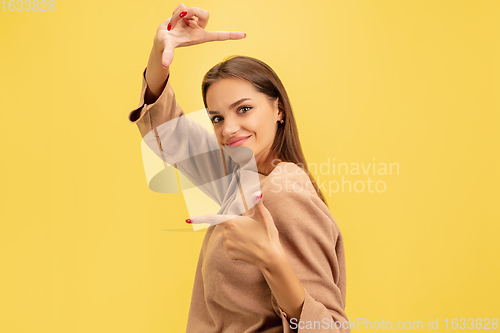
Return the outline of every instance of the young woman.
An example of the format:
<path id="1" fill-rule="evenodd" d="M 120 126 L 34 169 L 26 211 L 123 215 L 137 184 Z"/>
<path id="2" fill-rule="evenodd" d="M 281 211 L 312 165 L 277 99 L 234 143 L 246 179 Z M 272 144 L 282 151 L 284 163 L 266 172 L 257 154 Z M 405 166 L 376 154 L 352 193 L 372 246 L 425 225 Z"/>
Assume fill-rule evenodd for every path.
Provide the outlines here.
<path id="1" fill-rule="evenodd" d="M 175 8 L 172 16 L 162 23 L 157 30 L 148 64 L 143 73 L 141 101 L 138 108 L 130 112 L 128 120 L 137 124 L 143 138 L 159 157 L 173 165 L 222 207 L 218 214 L 234 217 L 222 223 L 212 223 L 206 233 L 199 256 L 186 332 L 333 332 L 350 332 L 349 322 L 345 313 L 346 289 L 345 260 L 342 233 L 328 209 L 325 198 L 309 173 L 299 140 L 297 128 L 288 96 L 277 74 L 261 60 L 243 56 L 229 57 L 209 70 L 202 81 L 203 100 L 214 129 L 215 136 L 185 116 L 176 100 L 169 78 L 174 48 L 209 42 L 246 38 L 245 33 L 234 31 L 205 31 L 209 16 L 206 10 L 181 4 Z M 259 194 L 250 205 L 237 200 L 240 182 L 238 165 L 227 152 L 236 147 L 245 147 L 252 152 L 258 173 Z M 187 223 L 204 223 L 203 219 L 193 218 Z"/>

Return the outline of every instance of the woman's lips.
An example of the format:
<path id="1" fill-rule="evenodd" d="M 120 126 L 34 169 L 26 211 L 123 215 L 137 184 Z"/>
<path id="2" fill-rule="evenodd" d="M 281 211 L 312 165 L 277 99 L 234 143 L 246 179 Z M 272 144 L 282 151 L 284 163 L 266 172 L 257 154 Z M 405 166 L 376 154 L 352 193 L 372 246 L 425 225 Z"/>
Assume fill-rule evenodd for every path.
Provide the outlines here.
<path id="1" fill-rule="evenodd" d="M 249 137 L 250 139 L 250 136 L 244 138 L 229 144 L 226 145 L 231 146 L 239 146 L 243 144 Z"/>

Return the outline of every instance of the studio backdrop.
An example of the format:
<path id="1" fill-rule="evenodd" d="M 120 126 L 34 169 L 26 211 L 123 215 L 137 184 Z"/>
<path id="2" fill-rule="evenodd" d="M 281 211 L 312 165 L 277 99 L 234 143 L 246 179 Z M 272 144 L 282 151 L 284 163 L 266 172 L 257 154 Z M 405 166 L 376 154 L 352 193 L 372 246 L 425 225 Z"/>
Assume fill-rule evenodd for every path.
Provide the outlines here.
<path id="1" fill-rule="evenodd" d="M 356 332 L 384 328 L 439 331 L 483 329 L 498 330 L 500 279 L 499 149 L 500 71 L 500 2 L 495 0 L 423 0 L 243 1 L 202 0 L 184 4 L 201 8 L 211 13 L 207 30 L 245 31 L 247 37 L 240 40 L 212 42 L 175 50 L 169 78 L 183 112 L 204 124 L 201 80 L 209 68 L 231 55 L 245 55 L 263 60 L 276 71 L 288 92 L 297 123 L 302 147 L 312 175 L 323 192 L 344 239 L 347 286 L 346 312 Z M 145 164 L 145 144 L 136 126 L 127 119 L 129 112 L 139 106 L 141 82 L 157 27 L 170 16 L 179 3 L 171 1 L 3 1 L 0 5 L 0 104 L 2 119 L 0 126 L 0 331 L 11 333 L 101 333 L 185 332 L 196 266 L 206 228 L 196 230 L 184 221 L 197 212 L 192 210 L 194 200 L 176 168 L 168 172 L 168 187 L 151 187 L 151 181 L 164 164 Z"/>

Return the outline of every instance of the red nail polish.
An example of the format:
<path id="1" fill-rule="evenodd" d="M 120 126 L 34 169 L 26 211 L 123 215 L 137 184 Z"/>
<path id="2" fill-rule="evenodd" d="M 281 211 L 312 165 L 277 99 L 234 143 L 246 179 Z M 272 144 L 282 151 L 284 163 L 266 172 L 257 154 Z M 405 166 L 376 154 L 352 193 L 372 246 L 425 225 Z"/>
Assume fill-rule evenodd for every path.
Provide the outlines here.
<path id="1" fill-rule="evenodd" d="M 186 10 L 182 12 L 181 12 L 179 16 L 182 18 L 183 17 L 187 15 L 187 11 Z"/>
<path id="2" fill-rule="evenodd" d="M 170 31 L 171 29 L 171 24 L 169 23 L 167 27 L 167 30 Z"/>
<path id="3" fill-rule="evenodd" d="M 244 37 L 246 37 L 246 33 L 244 33 Z"/>
<path id="4" fill-rule="evenodd" d="M 186 219 L 186 223 L 192 223 L 192 220 L 190 219 Z"/>

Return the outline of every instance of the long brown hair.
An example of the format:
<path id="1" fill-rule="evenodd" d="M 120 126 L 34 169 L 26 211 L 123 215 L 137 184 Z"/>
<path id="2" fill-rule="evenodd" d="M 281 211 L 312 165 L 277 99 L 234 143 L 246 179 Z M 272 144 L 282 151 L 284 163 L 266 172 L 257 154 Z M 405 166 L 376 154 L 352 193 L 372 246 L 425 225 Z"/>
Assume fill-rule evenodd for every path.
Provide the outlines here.
<path id="1" fill-rule="evenodd" d="M 205 75 L 202 82 L 202 92 L 205 108 L 208 108 L 207 103 L 206 96 L 208 89 L 211 85 L 219 80 L 227 78 L 235 78 L 245 80 L 249 82 L 259 91 L 267 95 L 272 101 L 279 97 L 278 106 L 283 115 L 284 123 L 279 123 L 273 144 L 269 153 L 263 165 L 271 165 L 272 161 L 279 160 L 283 162 L 290 162 L 295 164 L 305 171 L 314 187 L 320 199 L 328 206 L 323 194 L 310 173 L 300 144 L 298 132 L 290 101 L 282 82 L 272 68 L 258 59 L 246 56 L 229 56 L 209 70 Z"/>

